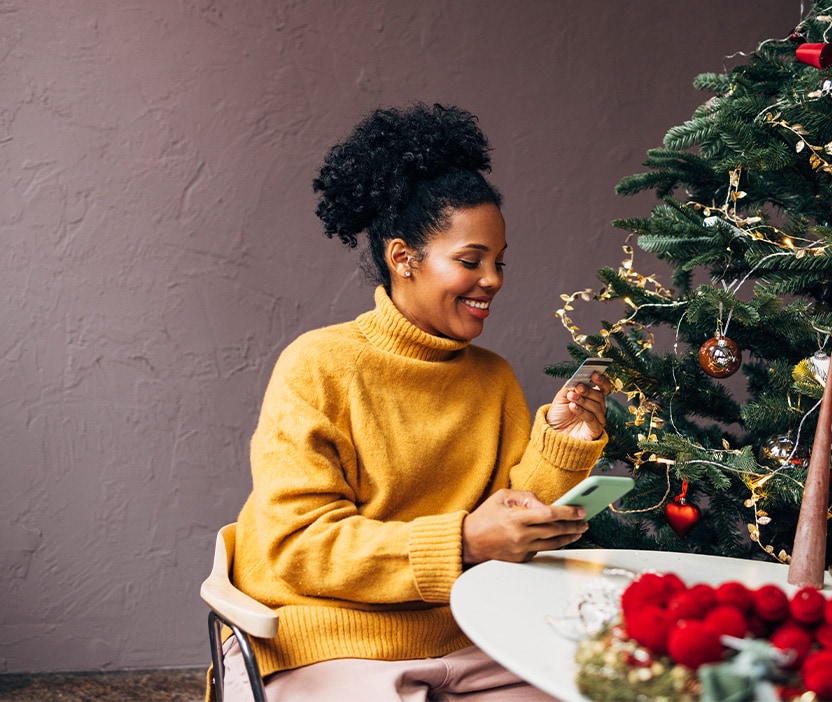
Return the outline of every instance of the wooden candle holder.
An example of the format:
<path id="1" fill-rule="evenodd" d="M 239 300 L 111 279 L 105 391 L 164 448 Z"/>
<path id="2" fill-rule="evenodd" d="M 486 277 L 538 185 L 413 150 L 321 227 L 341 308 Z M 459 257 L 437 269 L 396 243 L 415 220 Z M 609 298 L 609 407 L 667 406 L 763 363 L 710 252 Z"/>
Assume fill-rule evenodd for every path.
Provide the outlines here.
<path id="1" fill-rule="evenodd" d="M 824 580 L 829 499 L 830 453 L 832 446 L 832 384 L 827 373 L 823 396 L 820 407 L 817 426 L 794 541 L 787 579 L 789 583 L 798 587 L 811 587 L 822 590 Z"/>

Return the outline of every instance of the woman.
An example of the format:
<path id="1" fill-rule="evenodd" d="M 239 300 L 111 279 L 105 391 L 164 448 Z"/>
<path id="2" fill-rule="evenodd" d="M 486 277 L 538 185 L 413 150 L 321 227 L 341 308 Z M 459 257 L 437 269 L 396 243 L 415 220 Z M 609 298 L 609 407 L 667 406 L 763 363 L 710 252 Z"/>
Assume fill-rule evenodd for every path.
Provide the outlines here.
<path id="1" fill-rule="evenodd" d="M 447 699 L 550 700 L 474 648 L 457 627 L 448 606 L 451 587 L 464 568 L 489 559 L 523 562 L 540 550 L 561 548 L 577 540 L 586 528 L 580 508 L 551 506 L 551 502 L 586 476 L 604 448 L 606 377 L 594 375 L 595 388 L 564 389 L 531 420 L 520 386 L 504 359 L 470 343 L 481 333 L 493 299 L 502 287 L 506 239 L 499 192 L 482 175 L 490 169 L 489 146 L 472 115 L 456 108 L 416 106 L 405 110 L 378 110 L 363 121 L 344 142 L 332 148 L 314 185 L 326 233 L 352 247 L 365 232 L 376 280 L 375 309 L 348 322 L 304 334 L 283 351 L 273 371 L 251 447 L 253 490 L 238 518 L 233 579 L 239 588 L 280 612 L 277 640 L 254 642 L 269 696 L 279 700 L 372 701 Z M 244 699 L 245 675 L 235 640 L 226 641 L 227 699 Z"/>

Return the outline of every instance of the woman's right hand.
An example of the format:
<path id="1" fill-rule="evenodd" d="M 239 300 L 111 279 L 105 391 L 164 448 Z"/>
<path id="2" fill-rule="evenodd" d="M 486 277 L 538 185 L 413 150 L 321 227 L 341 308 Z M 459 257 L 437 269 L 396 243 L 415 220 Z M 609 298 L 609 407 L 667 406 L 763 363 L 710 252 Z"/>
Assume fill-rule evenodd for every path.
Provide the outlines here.
<path id="1" fill-rule="evenodd" d="M 532 492 L 507 489 L 501 489 L 489 497 L 480 506 L 465 517 L 462 526 L 462 559 L 465 567 L 489 560 L 499 560 L 513 562 L 527 561 L 539 551 L 561 548 L 578 540 L 589 526 L 582 519 L 586 514 L 582 508 L 571 506 L 554 506 L 543 503 Z"/>

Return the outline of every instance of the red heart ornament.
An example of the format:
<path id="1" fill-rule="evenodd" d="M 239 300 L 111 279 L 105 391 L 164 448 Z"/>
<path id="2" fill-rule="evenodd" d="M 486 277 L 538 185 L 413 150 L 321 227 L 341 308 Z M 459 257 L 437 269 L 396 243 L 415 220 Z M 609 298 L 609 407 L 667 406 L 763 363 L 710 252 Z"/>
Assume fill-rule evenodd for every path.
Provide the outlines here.
<path id="1" fill-rule="evenodd" d="M 679 537 L 684 538 L 697 523 L 700 519 L 701 514 L 699 508 L 695 505 L 687 503 L 683 498 L 681 500 L 668 503 L 665 508 L 666 516 L 671 527 Z"/>

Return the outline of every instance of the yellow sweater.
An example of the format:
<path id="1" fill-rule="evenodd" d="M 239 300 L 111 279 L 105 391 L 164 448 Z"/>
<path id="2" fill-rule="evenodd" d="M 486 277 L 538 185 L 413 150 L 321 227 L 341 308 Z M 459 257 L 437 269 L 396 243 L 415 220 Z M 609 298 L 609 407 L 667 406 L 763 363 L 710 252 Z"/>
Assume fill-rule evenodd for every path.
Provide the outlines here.
<path id="1" fill-rule="evenodd" d="M 600 455 L 607 437 L 591 442 L 575 440 L 549 428 L 541 407 L 532 426 L 521 388 L 505 359 L 475 345 L 431 336 L 408 323 L 381 288 L 376 289 L 376 308 L 349 322 L 303 334 L 280 355 L 269 384 L 251 447 L 253 490 L 238 518 L 233 578 L 239 588 L 279 612 L 278 638 L 253 642 L 263 674 L 335 658 L 407 659 L 441 656 L 470 644 L 452 619 L 448 604 L 451 587 L 461 572 L 461 525 L 464 516 L 500 487 L 532 490 L 544 501 L 551 501 L 585 477 Z"/>

